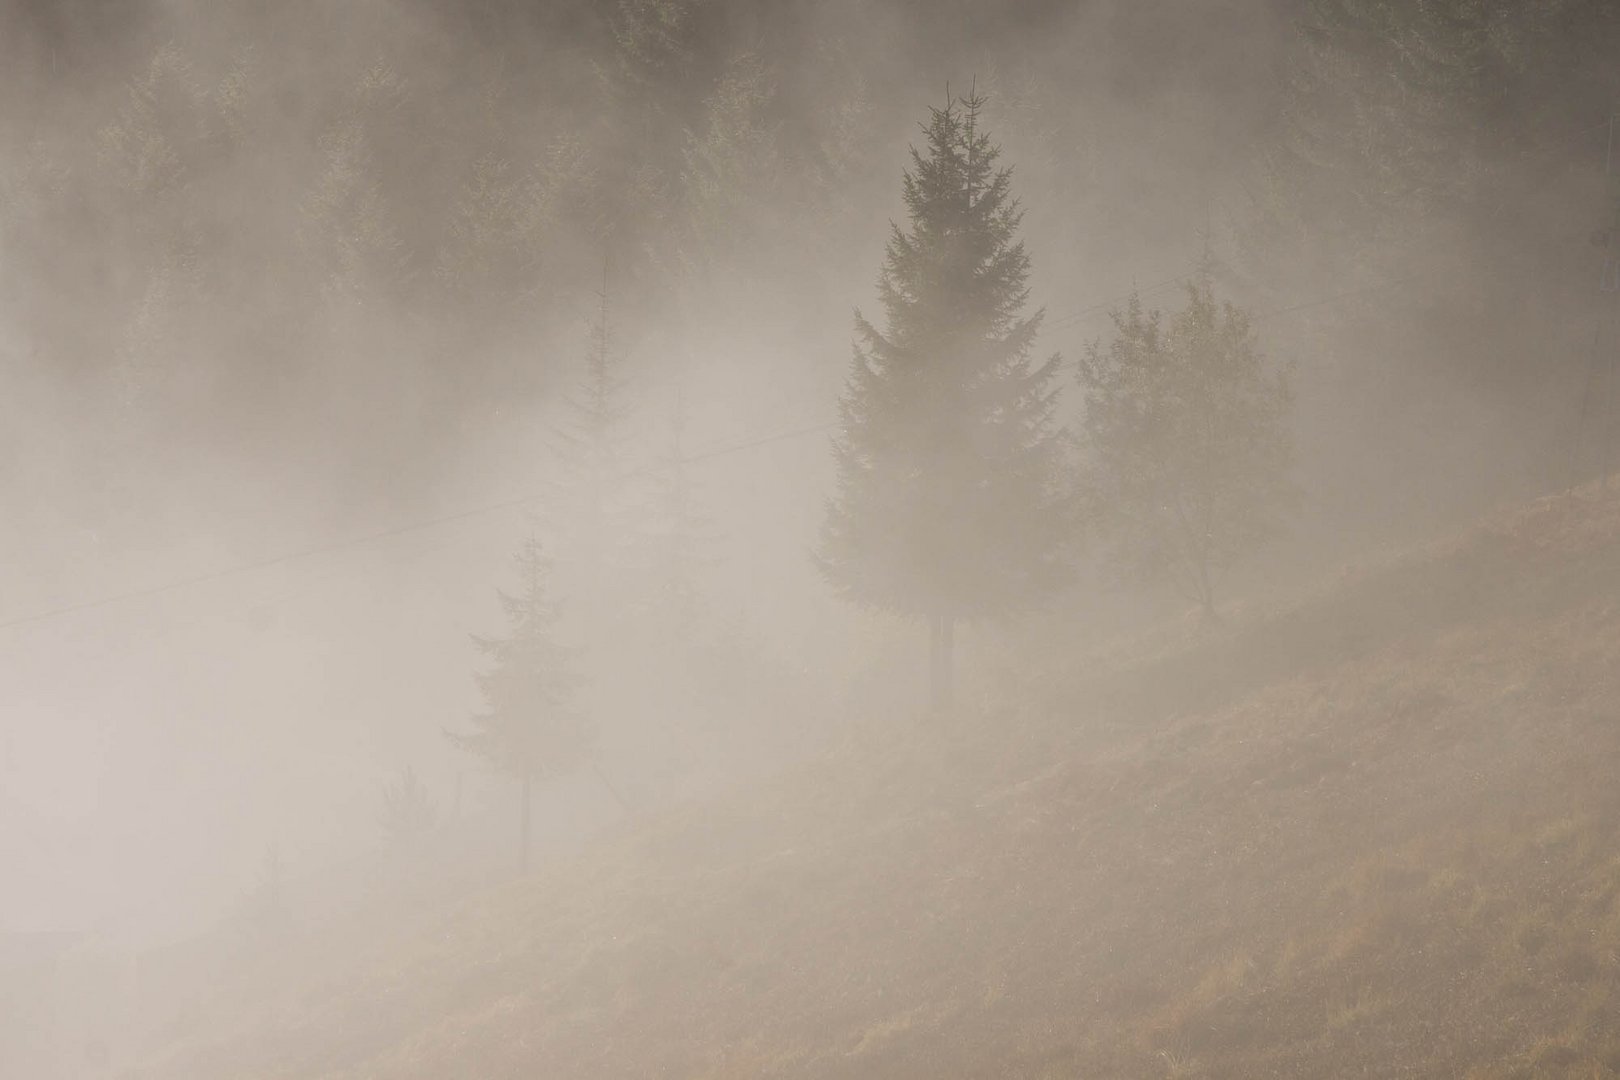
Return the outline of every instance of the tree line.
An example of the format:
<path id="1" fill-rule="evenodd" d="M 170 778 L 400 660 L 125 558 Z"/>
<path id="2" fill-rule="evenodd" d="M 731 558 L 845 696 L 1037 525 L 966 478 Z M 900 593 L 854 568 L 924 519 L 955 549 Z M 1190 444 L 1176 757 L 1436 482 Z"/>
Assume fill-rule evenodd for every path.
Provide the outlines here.
<path id="1" fill-rule="evenodd" d="M 1150 130 L 1097 136 L 1085 64 L 1055 65 L 1031 56 L 1038 35 L 1068 33 L 1086 5 L 848 0 L 756 5 L 735 0 L 395 1 L 309 10 L 222 0 L 202 5 L 27 4 L 37 26 L 20 18 L 0 111 L 8 158 L 0 168 L 0 303 L 18 338 L 7 350 L 98 379 L 129 424 L 159 430 L 194 424 L 216 438 L 261 427 L 226 403 L 194 407 L 198 368 L 264 413 L 304 378 L 379 352 L 442 377 L 439 392 L 497 399 L 544 381 L 542 372 L 502 363 L 516 345 L 585 298 L 578 269 L 611 247 L 637 300 L 706 274 L 766 267 L 783 243 L 849 239 L 849 192 L 864 189 L 890 129 L 885 107 L 912 72 L 983 63 L 1000 87 L 1003 118 L 1077 215 L 1122 193 L 1084 184 Z M 1501 315 L 1524 282 L 1544 282 L 1549 298 L 1590 277 L 1580 259 L 1541 259 L 1545 237 L 1593 231 L 1568 177 L 1585 185 L 1602 166 L 1601 133 L 1579 144 L 1568 137 L 1608 120 L 1620 13 L 1604 0 L 1445 0 L 1416 6 L 1355 0 L 1218 1 L 1204 6 L 1137 4 L 1117 16 L 1145 47 L 1188 50 L 1176 30 L 1221 49 L 1226 24 L 1280 25 L 1279 44 L 1252 82 L 1257 124 L 1236 156 L 1232 260 L 1258 288 L 1276 290 L 1296 281 L 1371 284 L 1427 268 L 1426 247 L 1469 262 L 1469 274 L 1433 274 L 1422 298 L 1434 324 L 1479 326 L 1445 340 L 1396 341 L 1412 327 L 1386 318 L 1356 329 L 1379 337 L 1355 363 L 1445 365 L 1511 394 L 1547 373 L 1531 356 L 1547 328 Z M 1147 91 L 1195 92 L 1162 63 L 1131 71 Z M 95 85 L 84 70 L 107 57 L 116 78 Z M 145 56 L 105 44 L 140 40 Z"/>

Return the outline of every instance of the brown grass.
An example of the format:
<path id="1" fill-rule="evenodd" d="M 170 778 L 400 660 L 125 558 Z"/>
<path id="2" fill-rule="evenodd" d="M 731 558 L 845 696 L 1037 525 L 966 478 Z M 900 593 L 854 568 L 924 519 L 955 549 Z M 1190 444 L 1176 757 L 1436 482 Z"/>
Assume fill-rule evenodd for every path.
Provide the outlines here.
<path id="1" fill-rule="evenodd" d="M 1053 1077 L 1620 1077 L 1620 501 L 1586 491 L 1500 516 L 1454 542 L 1345 579 L 1296 607 L 1171 647 L 1156 643 L 1077 665 L 1058 648 L 1022 687 L 949 730 L 874 736 L 764 791 L 664 818 L 614 838 L 560 872 L 484 898 L 435 931 L 363 964 L 337 965 L 292 1005 L 203 1016 L 144 1077 Z"/>

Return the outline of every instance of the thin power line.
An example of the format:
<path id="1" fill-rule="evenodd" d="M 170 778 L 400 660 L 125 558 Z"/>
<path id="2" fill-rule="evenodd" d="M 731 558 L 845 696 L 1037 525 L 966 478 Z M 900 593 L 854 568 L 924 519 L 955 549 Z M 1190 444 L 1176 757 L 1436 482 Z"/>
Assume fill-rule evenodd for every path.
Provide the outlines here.
<path id="1" fill-rule="evenodd" d="M 1179 274 L 1086 307 L 1069 313 L 1054 320 L 1048 325 L 1047 329 L 1059 329 L 1064 328 L 1091 315 L 1107 310 L 1116 304 L 1136 296 L 1144 295 L 1194 276 L 1198 272 L 1195 268 Z"/>
<path id="2" fill-rule="evenodd" d="M 450 523 L 517 507 L 536 500 L 537 496 L 528 496 L 409 523 L 365 535 L 327 543 L 186 578 L 173 580 L 159 585 L 117 593 L 91 600 L 46 610 L 0 622 L 0 630 L 7 629 L 99 608 L 130 600 L 147 598 L 180 589 L 209 583 L 240 574 L 259 571 L 288 563 L 365 545 Z"/>
<path id="3" fill-rule="evenodd" d="M 1354 290 L 1331 295 L 1289 306 L 1265 311 L 1252 317 L 1251 322 L 1256 322 L 1334 303 L 1389 288 L 1415 280 L 1419 275 L 1414 274 Z"/>
<path id="4" fill-rule="evenodd" d="M 764 435 L 740 444 L 736 444 L 688 455 L 680 459 L 683 463 L 691 463 L 721 456 L 744 449 L 749 449 L 781 441 L 829 431 L 839 426 L 838 421 L 830 421 L 810 426 Z"/>

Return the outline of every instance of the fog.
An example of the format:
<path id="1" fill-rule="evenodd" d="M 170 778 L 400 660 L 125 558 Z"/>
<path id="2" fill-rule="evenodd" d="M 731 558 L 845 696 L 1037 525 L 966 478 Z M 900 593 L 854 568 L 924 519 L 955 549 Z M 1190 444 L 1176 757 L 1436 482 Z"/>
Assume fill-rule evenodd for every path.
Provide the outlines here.
<path id="1" fill-rule="evenodd" d="M 1047 678 L 1109 669 L 1117 652 L 1240 635 L 1344 573 L 1612 468 L 1613 58 L 1620 22 L 1604 3 L 1443 4 L 1440 15 L 1330 0 L 844 0 L 755 4 L 715 0 L 354 0 L 341 4 L 184 0 L 7 0 L 0 8 L 0 470 L 9 511 L 0 522 L 0 932 L 6 940 L 6 1076 L 117 1076 L 165 1050 L 178 1007 L 138 1018 L 88 969 L 192 950 L 196 971 L 249 970 L 270 903 L 305 942 L 354 923 L 410 927 L 718 806 L 759 806 L 882 745 L 922 747 L 1042 710 Z M 829 589 L 826 520 L 841 495 L 855 311 L 885 328 L 879 272 L 909 218 L 900 178 L 926 155 L 930 110 L 982 97 L 981 123 L 1012 171 L 1037 359 L 1056 353 L 1051 429 L 1065 493 L 1091 460 L 1080 360 L 1107 351 L 1130 296 L 1172 318 L 1199 282 L 1247 314 L 1263 362 L 1287 373 L 1288 507 L 1266 543 L 1237 551 L 1205 620 L 1166 583 L 1120 576 L 1090 502 L 1065 495 L 1056 584 L 957 633 L 954 707 L 932 703 L 919 613 Z M 520 785 L 459 742 L 485 708 L 491 642 L 505 638 L 527 541 L 538 540 L 592 747 L 533 784 L 530 852 L 519 868 Z M 432 824 L 403 842 L 384 819 L 407 773 L 431 806 Z M 614 404 L 590 414 L 593 356 Z"/>

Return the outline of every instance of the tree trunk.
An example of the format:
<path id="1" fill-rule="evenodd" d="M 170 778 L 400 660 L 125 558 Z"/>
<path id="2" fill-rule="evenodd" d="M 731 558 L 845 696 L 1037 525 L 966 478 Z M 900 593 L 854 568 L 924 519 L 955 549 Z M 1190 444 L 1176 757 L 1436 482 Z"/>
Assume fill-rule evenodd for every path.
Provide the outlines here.
<path id="1" fill-rule="evenodd" d="M 617 788 L 608 778 L 600 767 L 599 763 L 593 760 L 591 764 L 592 771 L 617 804 L 622 812 L 627 816 L 635 816 L 630 805 L 621 794 Z"/>
<path id="2" fill-rule="evenodd" d="M 1198 597 L 1201 608 L 1201 622 L 1207 626 L 1221 622 L 1215 604 L 1212 578 L 1209 569 L 1207 552 L 1200 548 L 1196 564 L 1198 593 Z"/>
<path id="3" fill-rule="evenodd" d="M 941 623 L 937 617 L 930 615 L 927 620 L 929 636 L 929 654 L 928 691 L 929 713 L 931 717 L 937 712 L 941 680 Z"/>
<path id="4" fill-rule="evenodd" d="M 532 781 L 530 777 L 526 776 L 522 779 L 521 796 L 520 855 L 520 873 L 526 874 L 528 870 L 530 843 L 531 813 L 531 793 Z"/>
<path id="5" fill-rule="evenodd" d="M 954 670 L 954 617 L 940 615 L 930 617 L 930 707 L 932 715 L 938 718 L 948 716 L 952 709 Z"/>
<path id="6" fill-rule="evenodd" d="M 1202 608 L 1202 618 L 1205 623 L 1210 625 L 1217 624 L 1222 621 L 1216 606 L 1212 584 L 1206 571 L 1203 576 L 1203 582 L 1201 602 Z"/>

